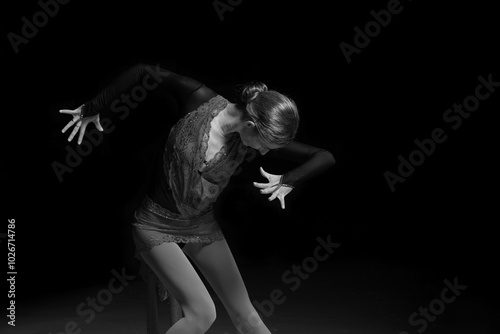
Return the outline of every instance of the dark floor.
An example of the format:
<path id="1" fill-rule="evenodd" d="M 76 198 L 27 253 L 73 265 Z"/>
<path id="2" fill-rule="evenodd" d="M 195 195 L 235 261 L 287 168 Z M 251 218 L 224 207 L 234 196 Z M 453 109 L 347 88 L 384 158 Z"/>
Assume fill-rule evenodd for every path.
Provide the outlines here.
<path id="1" fill-rule="evenodd" d="M 261 303 L 269 297 L 272 290 L 281 289 L 286 299 L 279 305 L 274 305 L 274 310 L 267 309 L 262 315 L 272 333 L 346 333 L 359 334 L 364 333 L 383 334 L 430 333 L 498 333 L 498 324 L 494 323 L 498 315 L 495 301 L 487 302 L 467 294 L 467 290 L 450 303 L 424 328 L 424 317 L 418 315 L 414 320 L 418 322 L 411 327 L 408 318 L 421 307 L 428 307 L 433 299 L 439 296 L 445 284 L 428 287 L 426 282 L 428 273 L 401 265 L 371 260 L 329 259 L 312 272 L 307 279 L 297 279 L 294 284 L 282 280 L 283 273 L 290 269 L 290 265 L 267 264 L 258 266 L 239 264 L 252 300 Z M 66 324 L 72 321 L 77 322 L 76 328 L 69 328 L 65 333 L 146 333 L 145 295 L 143 282 L 136 278 L 121 292 L 114 295 L 111 301 L 90 320 L 89 314 L 79 316 L 76 312 L 77 306 L 89 297 L 95 297 L 104 286 L 91 286 L 30 301 L 17 306 L 16 328 L 6 325 L 6 320 L 2 321 L 1 333 L 32 334 L 38 333 L 49 334 L 64 333 Z M 219 316 L 208 333 L 237 333 L 220 303 L 214 295 Z M 164 322 L 166 303 L 161 305 Z M 447 280 L 454 281 L 452 276 Z M 292 292 L 295 283 L 297 288 Z"/>

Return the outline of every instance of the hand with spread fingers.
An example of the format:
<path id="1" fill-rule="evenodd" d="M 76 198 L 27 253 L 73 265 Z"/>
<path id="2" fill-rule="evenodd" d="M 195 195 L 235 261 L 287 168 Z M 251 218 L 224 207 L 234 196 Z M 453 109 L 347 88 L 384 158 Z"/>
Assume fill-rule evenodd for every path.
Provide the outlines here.
<path id="1" fill-rule="evenodd" d="M 253 182 L 254 186 L 261 189 L 260 192 L 263 194 L 272 194 L 267 200 L 271 201 L 278 198 L 281 204 L 281 208 L 285 210 L 285 196 L 291 192 L 294 186 L 284 184 L 281 182 L 283 175 L 276 175 L 268 173 L 261 167 L 260 168 L 261 175 L 268 179 L 269 183 L 261 183 Z"/>
<path id="2" fill-rule="evenodd" d="M 62 129 L 62 133 L 65 133 L 67 129 L 75 125 L 67 141 L 71 141 L 75 135 L 79 132 L 78 145 L 80 145 L 83 139 L 87 125 L 90 123 L 94 123 L 97 129 L 102 132 L 103 130 L 102 125 L 101 127 L 100 121 L 99 114 L 87 117 L 82 117 L 82 106 L 81 106 L 74 110 L 68 109 L 61 109 L 60 113 L 71 115 L 74 118 Z"/>

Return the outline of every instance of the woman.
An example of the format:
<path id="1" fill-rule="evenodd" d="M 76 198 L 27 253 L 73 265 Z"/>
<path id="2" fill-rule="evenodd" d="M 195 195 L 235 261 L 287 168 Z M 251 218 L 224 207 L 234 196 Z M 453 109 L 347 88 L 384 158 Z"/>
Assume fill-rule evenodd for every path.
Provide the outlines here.
<path id="1" fill-rule="evenodd" d="M 249 147 L 265 154 L 271 150 L 275 155 L 303 162 L 300 166 L 283 175 L 269 174 L 261 168 L 261 174 L 268 179 L 267 183 L 253 183 L 264 194 L 269 195 L 269 201 L 278 198 L 284 210 L 286 196 L 298 184 L 330 168 L 335 161 L 332 155 L 327 151 L 293 141 L 298 127 L 299 118 L 296 106 L 292 100 L 260 83 L 249 85 L 242 89 L 238 103 L 232 103 L 197 81 L 157 67 L 140 64 L 125 72 L 113 83 L 94 98 L 75 110 L 60 110 L 74 117 L 63 129 L 63 133 L 74 125 L 69 141 L 79 134 L 78 143 L 81 143 L 87 124 L 94 123 L 98 130 L 103 131 L 100 119 L 110 105 L 112 110 L 118 99 L 126 97 L 128 92 L 141 91 L 162 98 L 173 97 L 179 107 L 179 112 L 170 116 L 176 123 L 171 129 L 161 154 L 160 165 L 145 199 L 136 211 L 133 232 L 137 256 L 146 263 L 181 306 L 184 316 L 169 329 L 166 333 L 205 333 L 215 320 L 215 306 L 205 286 L 186 256 L 189 256 L 210 283 L 227 310 L 234 324 L 240 333 L 270 333 L 258 315 L 251 302 L 235 261 L 213 214 L 213 204 L 231 176 L 244 159 Z M 180 243 L 185 245 L 181 250 Z"/>

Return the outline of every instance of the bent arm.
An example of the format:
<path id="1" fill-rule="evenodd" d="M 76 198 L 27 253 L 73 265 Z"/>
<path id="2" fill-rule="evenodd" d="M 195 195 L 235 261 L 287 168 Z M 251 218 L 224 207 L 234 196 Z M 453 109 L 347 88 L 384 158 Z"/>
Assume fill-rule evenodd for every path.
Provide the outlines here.
<path id="1" fill-rule="evenodd" d="M 299 166 L 283 175 L 282 183 L 295 186 L 320 174 L 333 167 L 335 163 L 335 159 L 332 153 L 324 149 L 319 148 L 296 141 L 294 141 L 282 148 L 268 152 L 268 156 L 289 160 L 301 163 Z"/>
<path id="2" fill-rule="evenodd" d="M 173 97 L 179 105 L 180 113 L 178 117 L 197 108 L 201 104 L 207 101 L 216 94 L 201 83 L 195 80 L 161 68 L 157 65 L 155 66 L 143 64 L 137 64 L 120 75 L 114 82 L 99 93 L 92 99 L 85 103 L 82 109 L 82 116 L 86 117 L 104 113 L 110 108 L 112 112 L 119 103 L 126 103 L 132 106 L 137 102 L 133 100 L 135 94 L 141 94 L 141 101 L 143 95 L 161 97 Z"/>

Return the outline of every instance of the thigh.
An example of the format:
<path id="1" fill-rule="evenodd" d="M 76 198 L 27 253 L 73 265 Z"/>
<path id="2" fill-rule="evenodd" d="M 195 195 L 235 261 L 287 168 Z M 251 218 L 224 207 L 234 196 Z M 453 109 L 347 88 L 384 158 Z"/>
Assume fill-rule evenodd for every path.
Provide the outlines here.
<path id="1" fill-rule="evenodd" d="M 251 313 L 254 310 L 249 298 L 246 288 L 236 263 L 228 245 L 225 239 L 224 240 L 216 241 L 210 244 L 187 244 L 183 249 L 189 256 L 200 270 L 213 288 L 226 308 L 230 316 L 234 316 Z"/>
<path id="2" fill-rule="evenodd" d="M 181 248 L 175 243 L 168 243 L 168 242 L 154 247 L 150 250 L 141 252 L 141 256 L 144 260 L 156 274 L 160 280 L 179 303 L 187 317 L 191 311 L 197 314 L 207 311 L 207 307 L 213 308 L 213 302 L 205 286 Z"/>

